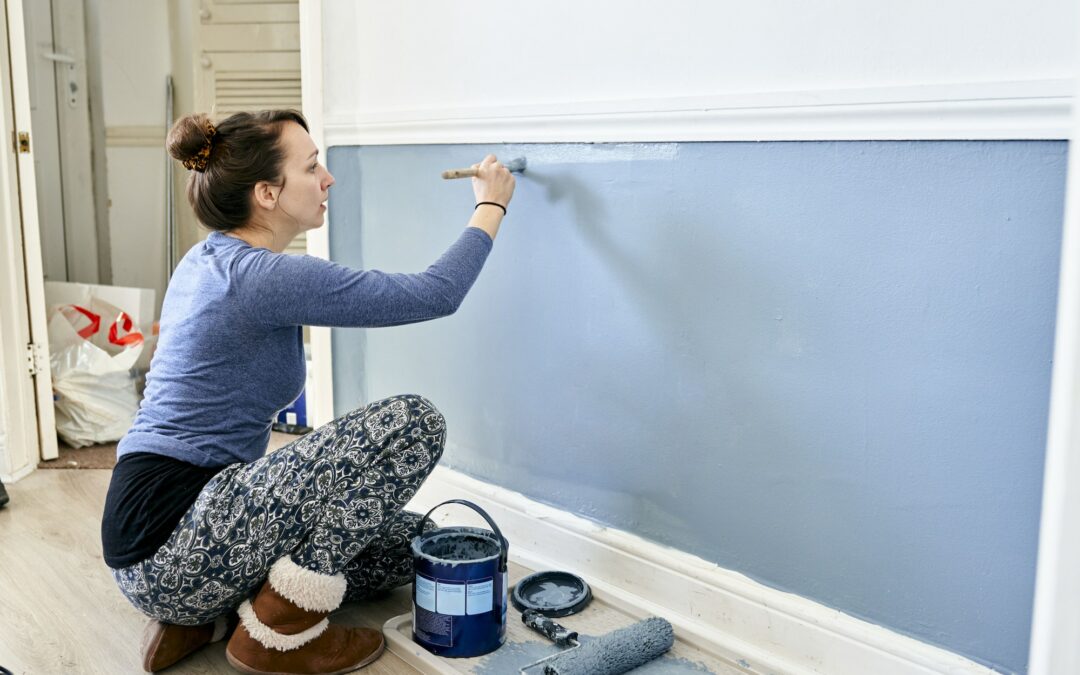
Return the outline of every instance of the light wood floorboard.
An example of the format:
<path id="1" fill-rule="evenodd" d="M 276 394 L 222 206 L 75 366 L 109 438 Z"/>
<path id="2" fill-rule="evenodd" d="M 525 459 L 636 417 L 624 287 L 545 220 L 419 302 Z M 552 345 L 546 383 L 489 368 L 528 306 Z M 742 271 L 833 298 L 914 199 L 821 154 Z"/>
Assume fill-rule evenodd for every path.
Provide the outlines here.
<path id="1" fill-rule="evenodd" d="M 100 520 L 111 470 L 52 470 L 37 471 L 16 484 L 6 486 L 12 501 L 0 511 L 0 664 L 20 675 L 141 673 L 139 641 L 146 618 L 129 604 L 116 587 L 101 556 Z M 410 594 L 407 586 L 381 602 L 351 605 L 337 614 L 342 623 L 380 627 L 387 619 L 410 610 Z M 236 672 L 226 662 L 223 642 L 208 647 L 165 672 L 203 674 Z M 417 671 L 388 650 L 376 663 L 360 672 L 370 675 L 414 675 Z"/>

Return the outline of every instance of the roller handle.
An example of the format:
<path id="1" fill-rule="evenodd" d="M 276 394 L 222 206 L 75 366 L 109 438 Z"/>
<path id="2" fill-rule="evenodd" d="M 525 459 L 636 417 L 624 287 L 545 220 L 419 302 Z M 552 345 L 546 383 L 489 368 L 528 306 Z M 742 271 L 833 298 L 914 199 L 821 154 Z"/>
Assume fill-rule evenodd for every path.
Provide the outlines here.
<path id="1" fill-rule="evenodd" d="M 562 647 L 577 645 L 578 633 L 567 629 L 553 620 L 532 609 L 527 609 L 522 614 L 522 621 L 526 626 L 543 635 Z"/>

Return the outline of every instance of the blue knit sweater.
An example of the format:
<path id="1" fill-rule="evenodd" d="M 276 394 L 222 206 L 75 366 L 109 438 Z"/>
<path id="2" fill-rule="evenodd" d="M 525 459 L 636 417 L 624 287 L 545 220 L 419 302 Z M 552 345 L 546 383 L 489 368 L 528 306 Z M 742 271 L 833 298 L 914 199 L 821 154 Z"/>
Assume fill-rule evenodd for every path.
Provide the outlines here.
<path id="1" fill-rule="evenodd" d="M 137 451 L 169 456 L 204 468 L 256 460 L 266 452 L 272 419 L 302 392 L 306 380 L 301 326 L 378 327 L 425 321 L 455 312 L 478 275 L 492 247 L 492 239 L 480 229 L 467 227 L 457 241 L 426 271 L 416 274 L 396 274 L 352 269 L 314 257 L 279 254 L 217 232 L 188 252 L 176 268 L 163 301 L 158 345 L 149 370 L 144 398 L 131 429 L 118 445 L 118 457 Z"/>

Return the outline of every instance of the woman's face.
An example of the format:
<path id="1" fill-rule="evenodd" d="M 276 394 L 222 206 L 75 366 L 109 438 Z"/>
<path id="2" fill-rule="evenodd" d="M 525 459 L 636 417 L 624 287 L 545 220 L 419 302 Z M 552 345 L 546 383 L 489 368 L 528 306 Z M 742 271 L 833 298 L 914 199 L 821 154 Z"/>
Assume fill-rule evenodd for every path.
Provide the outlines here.
<path id="1" fill-rule="evenodd" d="M 294 225 L 301 232 L 317 228 L 324 224 L 329 187 L 335 183 L 334 178 L 318 159 L 318 149 L 307 131 L 296 122 L 287 122 L 282 131 L 282 144 L 286 151 L 283 170 L 285 184 L 278 197 L 279 208 L 294 221 Z"/>

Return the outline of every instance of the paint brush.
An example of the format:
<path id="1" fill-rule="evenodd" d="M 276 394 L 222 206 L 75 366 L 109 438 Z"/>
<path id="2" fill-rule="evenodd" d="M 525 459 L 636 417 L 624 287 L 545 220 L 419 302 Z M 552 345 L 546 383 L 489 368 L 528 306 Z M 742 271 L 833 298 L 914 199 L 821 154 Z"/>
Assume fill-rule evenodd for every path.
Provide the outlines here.
<path id="1" fill-rule="evenodd" d="M 478 175 L 478 170 L 474 168 L 461 168 L 459 169 L 453 169 L 442 172 L 442 179 L 453 179 L 474 177 Z M 526 167 L 526 159 L 523 157 L 518 157 L 503 164 L 511 173 L 520 173 L 524 171 Z"/>

